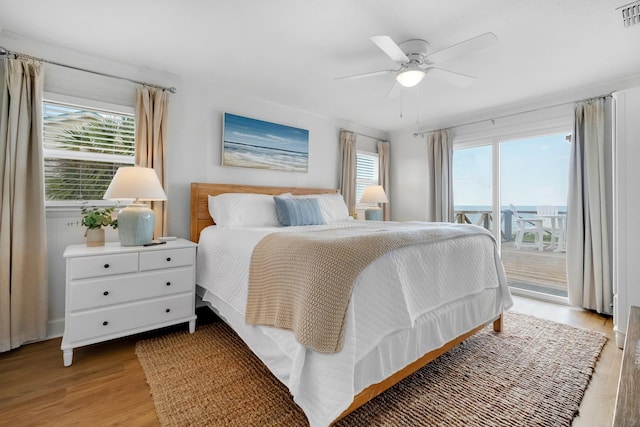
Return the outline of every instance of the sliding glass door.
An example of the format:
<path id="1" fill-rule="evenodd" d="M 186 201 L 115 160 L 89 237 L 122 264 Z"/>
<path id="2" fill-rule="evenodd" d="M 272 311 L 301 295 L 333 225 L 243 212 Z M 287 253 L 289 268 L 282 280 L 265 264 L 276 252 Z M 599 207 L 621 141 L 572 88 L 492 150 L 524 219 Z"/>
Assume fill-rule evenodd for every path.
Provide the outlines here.
<path id="1" fill-rule="evenodd" d="M 465 223 L 481 225 L 488 230 L 492 230 L 493 170 L 493 157 L 491 144 L 458 149 L 454 152 L 453 180 L 455 221 L 459 223 Z"/>
<path id="2" fill-rule="evenodd" d="M 511 224 L 511 233 L 507 233 L 503 239 L 501 253 L 510 286 L 513 292 L 533 295 L 544 294 L 550 299 L 567 298 L 565 236 L 569 170 L 570 143 L 567 139 L 568 132 L 557 134 L 500 142 L 500 199 L 505 218 Z"/>
<path id="3" fill-rule="evenodd" d="M 499 238 L 501 254 L 510 287 L 513 293 L 562 302 L 567 301 L 565 239 L 570 143 L 569 132 L 518 139 L 497 140 L 469 146 L 459 146 L 454 150 L 453 163 L 454 206 L 456 222 L 477 224 L 490 230 Z"/>

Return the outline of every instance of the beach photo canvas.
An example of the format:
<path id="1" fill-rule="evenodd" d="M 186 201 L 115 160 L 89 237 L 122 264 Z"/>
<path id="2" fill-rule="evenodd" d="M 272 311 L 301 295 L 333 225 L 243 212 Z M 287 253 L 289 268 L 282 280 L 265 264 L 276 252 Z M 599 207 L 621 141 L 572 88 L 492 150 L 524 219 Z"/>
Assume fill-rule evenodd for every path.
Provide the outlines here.
<path id="1" fill-rule="evenodd" d="M 294 172 L 308 172 L 308 162 L 309 130 L 253 119 L 224 112 L 223 125 L 223 142 L 222 165 Z"/>

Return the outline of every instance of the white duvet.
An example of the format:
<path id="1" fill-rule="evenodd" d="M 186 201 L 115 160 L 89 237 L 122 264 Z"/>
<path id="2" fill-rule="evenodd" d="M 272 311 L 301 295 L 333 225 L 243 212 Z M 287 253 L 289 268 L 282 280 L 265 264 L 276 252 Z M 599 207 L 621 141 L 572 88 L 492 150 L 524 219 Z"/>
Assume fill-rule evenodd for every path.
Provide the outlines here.
<path id="1" fill-rule="evenodd" d="M 347 221 L 320 226 L 237 228 L 211 226 L 202 231 L 199 242 L 197 265 L 197 284 L 205 290 L 202 296 L 244 340 L 252 350 L 289 389 L 295 401 L 304 411 L 312 427 L 328 425 L 352 403 L 353 396 L 369 385 L 380 381 L 419 357 L 478 325 L 492 319 L 503 309 L 512 305 L 503 270 L 493 238 L 487 233 L 457 239 L 401 248 L 383 256 L 364 270 L 357 279 L 347 314 L 344 346 L 341 352 L 333 354 L 321 354 L 299 345 L 290 331 L 244 324 L 244 316 L 251 256 L 254 246 L 269 233 L 344 227 L 359 227 L 366 223 L 359 221 Z M 381 221 L 380 228 L 390 228 L 394 223 Z M 417 228 L 426 223 L 410 223 Z"/>

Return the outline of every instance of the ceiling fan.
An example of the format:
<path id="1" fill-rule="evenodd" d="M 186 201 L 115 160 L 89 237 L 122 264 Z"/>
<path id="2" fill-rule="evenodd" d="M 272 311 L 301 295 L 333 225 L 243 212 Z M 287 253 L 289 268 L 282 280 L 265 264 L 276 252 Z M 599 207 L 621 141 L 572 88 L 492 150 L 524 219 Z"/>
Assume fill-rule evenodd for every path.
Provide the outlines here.
<path id="1" fill-rule="evenodd" d="M 429 43 L 420 39 L 413 39 L 397 44 L 388 36 L 384 35 L 370 37 L 371 41 L 398 64 L 399 68 L 383 70 L 361 74 L 340 77 L 336 79 L 355 79 L 390 74 L 395 74 L 397 83 L 405 87 L 413 87 L 420 83 L 426 74 L 440 77 L 457 86 L 465 86 L 473 82 L 476 78 L 468 75 L 436 67 L 434 66 L 457 57 L 483 49 L 497 43 L 497 38 L 494 33 L 488 32 L 434 52 L 429 52 Z"/>

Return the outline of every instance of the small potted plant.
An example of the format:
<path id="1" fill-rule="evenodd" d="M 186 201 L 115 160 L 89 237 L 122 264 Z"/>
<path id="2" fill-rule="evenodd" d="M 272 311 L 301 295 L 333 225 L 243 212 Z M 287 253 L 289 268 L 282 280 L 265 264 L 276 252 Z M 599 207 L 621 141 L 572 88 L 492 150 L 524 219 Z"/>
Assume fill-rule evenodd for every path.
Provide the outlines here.
<path id="1" fill-rule="evenodd" d="M 113 207 L 102 208 L 92 207 L 83 207 L 81 211 L 83 216 L 82 219 L 82 225 L 88 228 L 85 233 L 87 247 L 88 246 L 104 246 L 105 242 L 105 236 L 103 227 L 110 226 L 115 229 L 117 229 L 117 219 L 114 219 L 112 215 L 114 210 Z"/>

